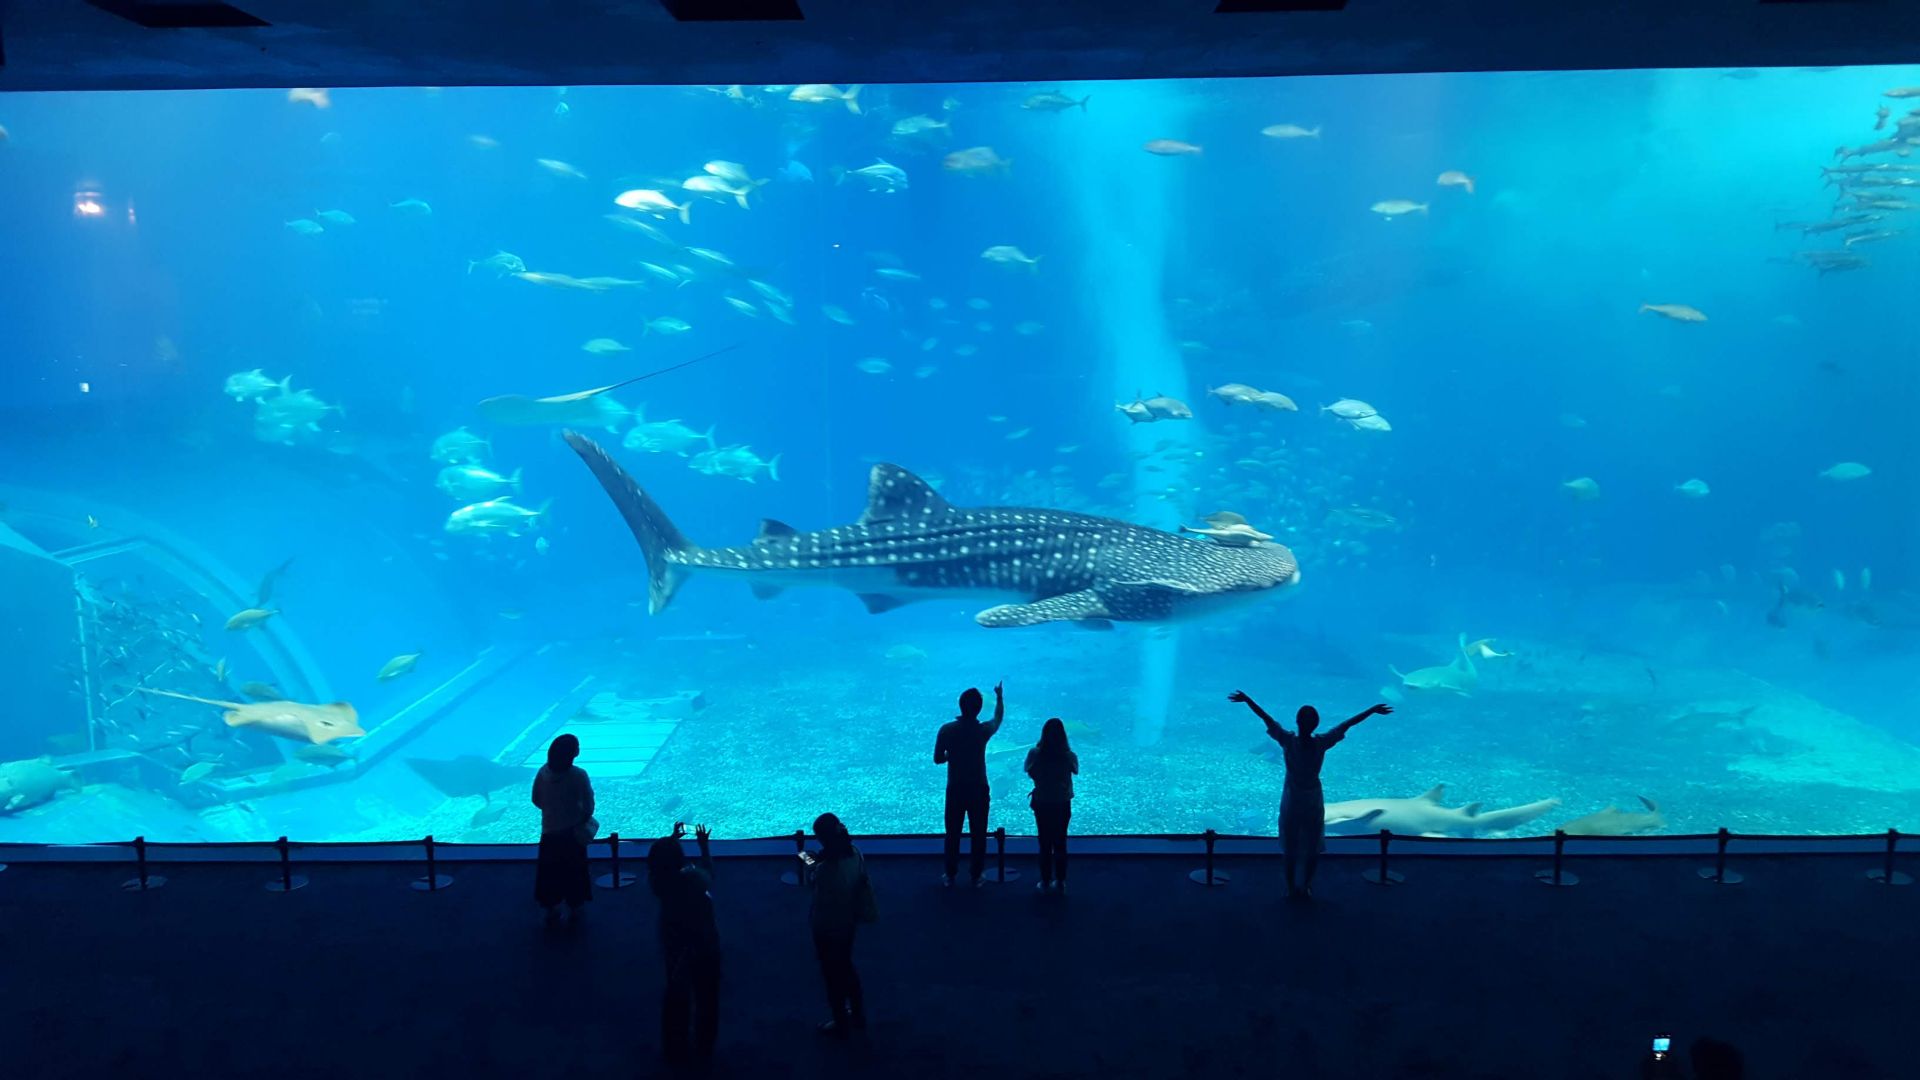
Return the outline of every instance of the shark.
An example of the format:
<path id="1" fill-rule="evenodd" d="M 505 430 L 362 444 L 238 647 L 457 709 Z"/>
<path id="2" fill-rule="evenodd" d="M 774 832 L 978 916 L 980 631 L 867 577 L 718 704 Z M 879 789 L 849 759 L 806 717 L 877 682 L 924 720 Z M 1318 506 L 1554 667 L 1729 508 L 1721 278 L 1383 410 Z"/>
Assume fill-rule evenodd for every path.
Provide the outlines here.
<path id="1" fill-rule="evenodd" d="M 1410 672 L 1402 672 L 1389 664 L 1389 670 L 1409 689 L 1425 691 L 1448 691 L 1464 696 L 1471 696 L 1470 691 L 1479 684 L 1479 670 L 1472 661 L 1476 655 L 1483 659 L 1501 658 L 1513 655 L 1492 649 L 1493 639 L 1482 639 L 1469 643 L 1462 632 L 1458 637 L 1458 655 L 1448 664 L 1420 668 Z"/>
<path id="2" fill-rule="evenodd" d="M 1441 805 L 1444 785 L 1438 785 L 1415 798 L 1381 798 L 1354 800 L 1329 804 L 1325 807 L 1327 832 L 1337 834 L 1375 833 L 1383 829 L 1397 834 L 1428 836 L 1474 836 L 1486 833 L 1506 832 L 1545 815 L 1561 805 L 1557 799 L 1548 799 L 1513 807 L 1483 811 L 1479 802 L 1452 809 Z"/>
<path id="3" fill-rule="evenodd" d="M 640 546 L 649 576 L 649 610 L 659 615 L 691 573 L 712 573 L 744 578 L 761 599 L 795 586 L 822 585 L 852 590 L 871 613 L 881 613 L 918 600 L 993 595 L 1008 601 L 979 610 L 974 619 L 980 626 L 1005 629 L 1060 621 L 1103 630 L 1118 622 L 1155 622 L 1196 617 L 1289 590 L 1300 582 L 1300 567 L 1289 548 L 1272 542 L 1230 547 L 1104 517 L 1049 509 L 954 506 L 922 479 L 898 465 L 879 463 L 870 469 L 866 510 L 856 523 L 804 533 L 780 521 L 763 520 L 758 537 L 744 546 L 709 548 L 690 543 L 656 503 L 602 446 L 571 430 L 564 436 L 610 497 Z"/>
<path id="4" fill-rule="evenodd" d="M 1623 810 L 1611 805 L 1602 810 L 1567 822 L 1561 829 L 1569 835 L 1588 836 L 1623 836 L 1659 830 L 1667 825 L 1664 816 L 1656 803 L 1644 796 L 1638 796 L 1638 800 L 1645 808 L 1644 812 Z"/>

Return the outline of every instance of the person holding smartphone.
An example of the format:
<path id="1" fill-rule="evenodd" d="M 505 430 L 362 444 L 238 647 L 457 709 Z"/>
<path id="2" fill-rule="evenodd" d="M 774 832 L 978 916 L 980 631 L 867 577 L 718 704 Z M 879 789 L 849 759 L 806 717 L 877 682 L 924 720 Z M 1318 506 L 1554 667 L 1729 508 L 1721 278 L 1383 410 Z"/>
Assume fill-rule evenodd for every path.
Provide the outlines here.
<path id="1" fill-rule="evenodd" d="M 1296 713 L 1298 733 L 1287 731 L 1243 691 L 1235 690 L 1228 700 L 1245 704 L 1264 722 L 1268 735 L 1282 747 L 1285 772 L 1279 822 L 1288 898 L 1310 899 L 1318 858 L 1324 844 L 1325 814 L 1324 795 L 1320 775 L 1326 752 L 1340 742 L 1349 730 L 1372 715 L 1389 715 L 1394 709 L 1379 703 L 1339 724 L 1325 735 L 1315 735 L 1320 716 L 1312 705 L 1303 705 Z"/>
<path id="2" fill-rule="evenodd" d="M 848 830 L 836 815 L 825 812 L 814 821 L 813 832 L 819 843 L 819 852 L 801 854 L 811 895 L 810 928 L 830 1007 L 831 1017 L 817 1028 L 822 1034 L 842 1038 L 865 1025 L 862 988 L 852 955 L 858 924 L 877 920 L 874 894 L 863 857 L 852 841 Z"/>
<path id="3" fill-rule="evenodd" d="M 669 1061 L 684 1061 L 690 1049 L 702 1059 L 711 1058 L 717 1038 L 720 976 L 720 946 L 712 898 L 713 866 L 710 850 L 711 831 L 704 825 L 693 826 L 700 858 L 689 863 L 680 841 L 686 834 L 685 823 L 676 822 L 670 835 L 654 841 L 647 854 L 648 884 L 660 905 L 658 931 L 665 976 L 661 1011 L 662 1052 Z"/>
<path id="4" fill-rule="evenodd" d="M 1056 716 L 1045 721 L 1039 741 L 1026 755 L 1024 770 L 1033 782 L 1030 805 L 1035 817 L 1039 849 L 1039 880 L 1035 887 L 1042 892 L 1064 892 L 1067 864 L 1067 836 L 1074 794 L 1073 778 L 1080 771 L 1077 756 L 1071 749 L 1063 721 Z"/>
<path id="5" fill-rule="evenodd" d="M 934 750 L 934 763 L 947 765 L 944 823 L 945 836 L 943 885 L 951 886 L 958 870 L 960 834 L 963 823 L 970 832 L 970 870 L 974 887 L 984 883 L 987 828 L 991 792 L 985 758 L 987 742 L 998 732 L 1005 715 L 1003 684 L 995 684 L 996 707 L 992 720 L 984 723 L 978 719 L 985 700 L 977 688 L 969 688 L 959 696 L 959 715 L 939 729 Z"/>

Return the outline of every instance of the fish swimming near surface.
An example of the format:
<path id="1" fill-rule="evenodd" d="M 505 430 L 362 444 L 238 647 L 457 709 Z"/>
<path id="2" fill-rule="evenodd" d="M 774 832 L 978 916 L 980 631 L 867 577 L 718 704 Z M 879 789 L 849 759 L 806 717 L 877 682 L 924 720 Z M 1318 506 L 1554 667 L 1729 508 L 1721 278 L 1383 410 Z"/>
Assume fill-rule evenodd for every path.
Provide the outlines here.
<path id="1" fill-rule="evenodd" d="M 263 575 L 256 592 L 256 608 L 263 608 L 270 601 L 275 586 L 280 577 L 289 570 L 294 560 L 290 557 Z"/>
<path id="2" fill-rule="evenodd" d="M 758 538 L 743 547 L 705 548 L 690 542 L 635 480 L 599 444 L 570 431 L 565 437 L 609 495 L 640 545 L 649 572 L 649 611 L 662 612 L 690 573 L 725 573 L 746 579 L 762 599 L 790 586 L 825 585 L 852 590 L 871 613 L 884 612 L 919 599 L 1009 593 L 1014 601 L 987 608 L 974 616 L 982 627 L 1008 627 L 1062 621 L 1103 629 L 1117 621 L 1166 621 L 1276 594 L 1301 579 L 1294 553 L 1279 543 L 1234 548 L 1101 517 L 1046 509 L 955 507 L 919 477 L 893 464 L 876 464 L 870 471 L 867 510 L 854 524 L 804 533 L 778 521 L 763 521 Z"/>
<path id="3" fill-rule="evenodd" d="M 199 703 L 227 709 L 224 720 L 228 727 L 254 727 L 267 734 L 317 745 L 366 734 L 352 705 L 344 702 L 316 705 L 282 701 L 243 703 L 228 702 L 142 687 L 137 689 L 143 693 Z"/>
<path id="4" fill-rule="evenodd" d="M 1639 802 L 1645 807 L 1644 811 L 1628 811 L 1610 806 L 1598 812 L 1580 817 L 1566 823 L 1560 828 L 1569 835 L 1588 836 L 1623 836 L 1654 831 L 1667 827 L 1664 817 L 1655 801 L 1639 795 Z"/>
<path id="5" fill-rule="evenodd" d="M 1559 799 L 1548 799 L 1504 809 L 1483 811 L 1479 802 L 1452 809 L 1441 805 L 1444 785 L 1437 785 L 1421 795 L 1411 798 L 1374 798 L 1331 803 L 1326 806 L 1326 832 L 1339 835 L 1370 834 L 1383 830 L 1404 835 L 1433 836 L 1470 836 L 1509 831 L 1545 815 L 1559 806 Z"/>

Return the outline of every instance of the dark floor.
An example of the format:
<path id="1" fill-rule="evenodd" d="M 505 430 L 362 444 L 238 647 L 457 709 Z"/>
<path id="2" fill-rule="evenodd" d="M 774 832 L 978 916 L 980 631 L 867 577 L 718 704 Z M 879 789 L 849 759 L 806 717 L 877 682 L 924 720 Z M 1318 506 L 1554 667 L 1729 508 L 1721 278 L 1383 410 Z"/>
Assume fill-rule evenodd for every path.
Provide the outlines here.
<path id="1" fill-rule="evenodd" d="M 1186 880 L 1186 860 L 1088 857 L 1076 862 L 1071 896 L 1039 898 L 1029 884 L 941 891 L 935 860 L 873 859 L 883 919 L 858 945 L 874 1025 L 853 1044 L 826 1044 L 811 1029 L 824 1014 L 799 892 L 776 883 L 782 861 L 723 860 L 716 890 L 727 951 L 720 1075 L 760 1077 L 867 1076 L 1633 1077 L 1650 1035 L 1714 1033 L 1742 1046 L 1753 1078 L 1913 1077 L 1915 1054 L 1898 1028 L 1914 1015 L 1920 889 L 1871 886 L 1861 875 L 1870 858 L 1743 859 L 1746 884 L 1718 889 L 1695 878 L 1696 859 L 1582 860 L 1578 888 L 1554 890 L 1533 882 L 1534 860 L 1407 860 L 1407 884 L 1387 890 L 1360 881 L 1367 860 L 1330 861 L 1314 905 L 1276 901 L 1277 860 L 1226 862 L 1233 884 L 1208 892 Z M 530 864 L 451 865 L 456 884 L 438 895 L 410 892 L 406 865 L 314 865 L 310 887 L 285 897 L 262 891 L 263 866 L 167 866 L 168 887 L 145 895 L 122 893 L 125 867 L 17 865 L 0 876 L 0 1071 L 11 1076 L 552 1077 L 658 1075 L 653 901 L 643 888 L 601 893 L 579 932 L 545 932 L 530 899 Z"/>

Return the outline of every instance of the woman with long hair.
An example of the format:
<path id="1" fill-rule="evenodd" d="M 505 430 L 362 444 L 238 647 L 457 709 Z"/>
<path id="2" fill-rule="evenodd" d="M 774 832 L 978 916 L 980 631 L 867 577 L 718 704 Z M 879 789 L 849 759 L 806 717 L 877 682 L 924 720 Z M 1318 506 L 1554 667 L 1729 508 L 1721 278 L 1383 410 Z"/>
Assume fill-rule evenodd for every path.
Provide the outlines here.
<path id="1" fill-rule="evenodd" d="M 1073 778 L 1078 772 L 1078 757 L 1071 749 L 1063 721 L 1055 716 L 1045 721 L 1039 741 L 1026 755 L 1025 770 L 1034 783 L 1029 803 L 1034 813 L 1039 844 L 1039 880 L 1035 887 L 1040 891 L 1063 892 L 1066 878 L 1067 856 L 1066 841 L 1074 793 Z"/>
<path id="2" fill-rule="evenodd" d="M 720 947 L 711 893 L 713 866 L 710 851 L 710 830 L 702 824 L 694 827 L 700 854 L 697 861 L 689 863 L 679 839 L 686 834 L 684 824 L 676 823 L 671 835 L 654 841 L 647 854 L 649 888 L 660 903 L 659 938 L 666 975 L 662 1006 L 662 1050 L 669 1061 L 683 1061 L 690 1048 L 701 1058 L 711 1057 L 717 1036 L 720 974 Z"/>
<path id="3" fill-rule="evenodd" d="M 594 816 L 595 798 L 588 774 L 574 763 L 581 749 L 577 737 L 565 733 L 550 743 L 547 764 L 538 771 L 532 786 L 532 803 L 541 810 L 541 831 L 536 868 L 535 899 L 544 908 L 549 922 L 558 920 L 560 903 L 566 903 L 571 916 L 577 919 L 592 895 L 587 846 L 599 829 Z"/>
<path id="4" fill-rule="evenodd" d="M 874 897 L 863 856 L 852 843 L 849 831 L 836 815 L 825 812 L 814 821 L 813 831 L 820 845 L 817 855 L 807 856 L 812 900 L 809 921 L 831 1011 L 830 1019 L 818 1027 L 823 1034 L 844 1038 L 852 1029 L 865 1028 L 862 988 L 852 957 L 857 925 L 877 920 Z"/>

